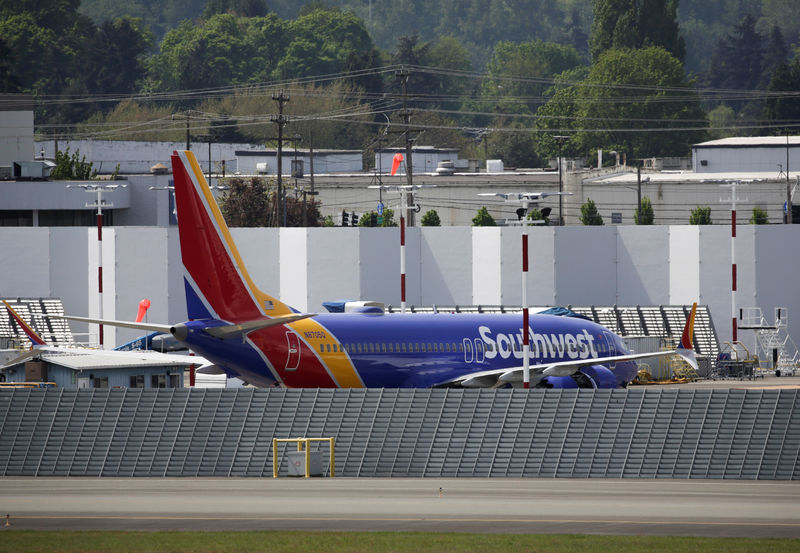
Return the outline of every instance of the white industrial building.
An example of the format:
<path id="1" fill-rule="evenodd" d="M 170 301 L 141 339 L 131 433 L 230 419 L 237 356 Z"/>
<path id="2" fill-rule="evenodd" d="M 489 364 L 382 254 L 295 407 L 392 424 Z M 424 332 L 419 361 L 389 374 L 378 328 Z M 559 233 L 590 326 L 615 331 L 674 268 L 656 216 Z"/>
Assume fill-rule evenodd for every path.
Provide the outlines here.
<path id="1" fill-rule="evenodd" d="M 764 136 L 760 137 L 730 137 L 692 145 L 693 170 L 697 173 L 741 172 L 748 173 L 759 172 L 775 178 L 785 177 L 788 171 L 796 173 L 800 167 L 800 136 Z"/>

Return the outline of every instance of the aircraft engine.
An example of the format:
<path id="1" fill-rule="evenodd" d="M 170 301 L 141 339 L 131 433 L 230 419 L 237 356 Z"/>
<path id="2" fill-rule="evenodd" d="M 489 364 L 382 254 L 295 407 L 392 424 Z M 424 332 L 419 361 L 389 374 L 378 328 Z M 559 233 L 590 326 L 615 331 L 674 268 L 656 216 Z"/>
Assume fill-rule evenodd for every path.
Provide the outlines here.
<path id="1" fill-rule="evenodd" d="M 594 365 L 582 369 L 578 372 L 569 376 L 545 376 L 537 383 L 536 387 L 541 388 L 567 389 L 584 388 L 592 389 L 597 388 L 616 388 L 616 379 L 614 373 L 607 368 L 601 365 Z"/>
<path id="2" fill-rule="evenodd" d="M 595 387 L 604 389 L 615 388 L 617 387 L 616 378 L 613 372 L 609 369 L 602 365 L 592 365 L 592 366 L 584 368 L 581 371 L 584 375 L 593 381 Z"/>

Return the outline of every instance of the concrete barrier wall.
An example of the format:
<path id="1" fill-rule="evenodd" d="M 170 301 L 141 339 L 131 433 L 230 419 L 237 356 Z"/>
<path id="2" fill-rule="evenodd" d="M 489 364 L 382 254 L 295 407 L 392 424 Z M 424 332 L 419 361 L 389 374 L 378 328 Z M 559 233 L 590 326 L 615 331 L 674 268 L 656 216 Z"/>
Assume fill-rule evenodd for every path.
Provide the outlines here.
<path id="1" fill-rule="evenodd" d="M 224 476 L 272 477 L 272 438 L 335 437 L 336 475 L 352 477 L 467 477 L 668 478 L 800 480 L 800 414 L 797 390 L 671 390 L 649 389 L 613 390 L 280 390 L 274 389 L 78 390 L 44 390 L 0 390 L 0 476 Z M 284 445 L 279 452 L 280 473 L 287 475 L 286 452 L 294 448 Z M 327 447 L 313 445 L 311 450 L 321 450 L 325 473 L 329 470 Z"/>
<path id="2" fill-rule="evenodd" d="M 699 226 L 540 227 L 530 229 L 528 295 L 530 305 L 628 305 L 689 304 L 696 301 L 709 305 L 721 342 L 731 338 L 731 240 L 728 226 Z M 398 228 L 264 229 L 236 229 L 231 231 L 255 284 L 300 310 L 321 311 L 323 301 L 339 299 L 375 300 L 394 305 L 400 304 L 400 266 Z M 521 304 L 521 228 L 414 228 L 408 229 L 406 245 L 407 302 L 416 305 Z M 96 282 L 97 240 L 94 228 L 0 228 L 0 296 L 61 297 L 71 315 L 97 315 Z M 104 315 L 130 319 L 142 298 L 151 298 L 150 322 L 185 321 L 182 269 L 176 228 L 115 227 L 104 229 L 103 252 L 105 298 Z M 736 241 L 738 276 L 737 307 L 760 307 L 771 318 L 775 306 L 789 308 L 789 331 L 795 343 L 800 343 L 800 324 L 792 325 L 792 317 L 800 317 L 800 295 L 796 290 L 795 277 L 800 271 L 800 226 L 739 226 Z M 113 332 L 117 344 L 136 337 L 135 331 L 119 330 Z M 738 337 L 753 348 L 753 332 L 743 331 Z"/>

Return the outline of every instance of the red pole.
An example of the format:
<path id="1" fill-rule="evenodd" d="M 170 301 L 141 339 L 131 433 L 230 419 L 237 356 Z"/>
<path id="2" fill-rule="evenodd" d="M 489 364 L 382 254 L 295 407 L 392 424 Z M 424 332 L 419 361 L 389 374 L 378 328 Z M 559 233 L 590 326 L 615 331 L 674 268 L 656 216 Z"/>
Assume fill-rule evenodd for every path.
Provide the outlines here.
<path id="1" fill-rule="evenodd" d="M 102 214 L 100 204 L 100 195 L 98 192 L 98 211 L 97 218 L 98 240 L 98 278 L 99 302 L 99 310 L 100 316 L 102 319 L 103 287 L 102 262 Z M 103 324 L 100 324 L 98 337 L 100 350 L 103 348 L 104 340 Z"/>
<path id="2" fill-rule="evenodd" d="M 527 298 L 527 284 L 528 262 L 528 237 L 527 230 L 523 226 L 522 243 L 522 281 L 523 289 L 522 293 L 523 305 L 523 357 L 524 355 L 523 364 L 524 369 L 523 374 L 523 388 L 527 389 L 530 388 L 529 354 L 530 350 L 529 337 L 529 314 Z"/>

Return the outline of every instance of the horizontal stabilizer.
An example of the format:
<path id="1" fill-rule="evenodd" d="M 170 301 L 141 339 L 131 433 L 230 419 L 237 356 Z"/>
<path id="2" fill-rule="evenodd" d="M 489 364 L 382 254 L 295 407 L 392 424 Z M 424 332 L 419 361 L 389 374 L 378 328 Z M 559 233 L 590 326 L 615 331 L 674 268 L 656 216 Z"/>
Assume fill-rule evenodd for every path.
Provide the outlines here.
<path id="1" fill-rule="evenodd" d="M 93 318 L 62 315 L 48 315 L 49 318 L 62 319 L 94 324 L 99 324 L 117 327 L 128 328 L 165 333 L 170 333 L 170 325 L 147 323 L 140 323 L 125 321 L 97 319 Z"/>
<path id="2" fill-rule="evenodd" d="M 314 314 L 306 313 L 304 314 L 297 314 L 280 316 L 268 319 L 260 319 L 232 325 L 210 327 L 203 329 L 207 334 L 223 340 L 233 338 L 240 337 L 256 330 L 290 323 L 310 317 L 314 316 Z"/>

